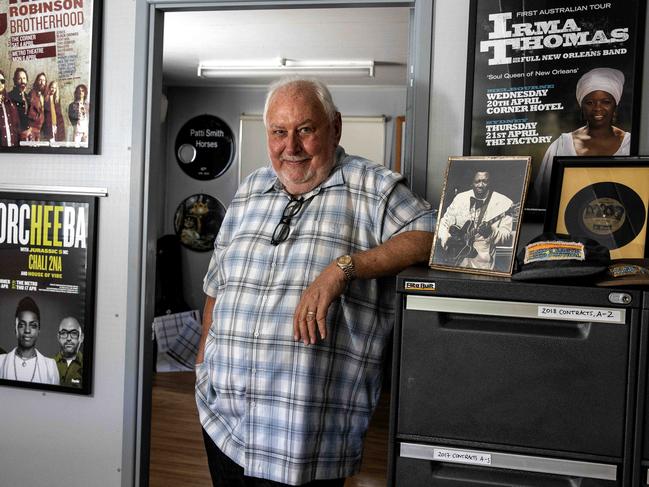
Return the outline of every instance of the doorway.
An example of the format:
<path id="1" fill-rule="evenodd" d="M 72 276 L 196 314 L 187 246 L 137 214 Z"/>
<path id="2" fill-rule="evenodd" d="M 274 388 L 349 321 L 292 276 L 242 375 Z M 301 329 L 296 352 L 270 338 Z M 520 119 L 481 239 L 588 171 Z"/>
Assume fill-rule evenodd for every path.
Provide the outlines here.
<path id="1" fill-rule="evenodd" d="M 341 110 L 351 106 L 349 115 L 377 115 L 377 111 L 363 114 L 358 101 L 374 92 L 376 98 L 388 99 L 402 95 L 401 109 L 391 109 L 388 114 L 394 124 L 386 132 L 392 142 L 397 116 L 406 116 L 401 167 L 416 192 L 425 195 L 428 125 L 432 8 L 431 1 L 353 2 L 348 3 L 312 1 L 296 2 L 266 1 L 262 2 L 234 1 L 193 2 L 184 9 L 182 2 L 152 2 L 149 12 L 150 37 L 153 41 L 149 47 L 147 158 L 145 212 L 147 248 L 143 282 L 145 299 L 142 312 L 141 349 L 139 432 L 137 443 L 139 485 L 149 485 L 150 451 L 159 435 L 151 435 L 151 411 L 158 407 L 159 394 L 154 389 L 154 359 L 151 328 L 154 313 L 155 253 L 150 250 L 160 236 L 173 232 L 173 214 L 182 196 L 197 193 L 214 194 L 226 208 L 238 183 L 237 160 L 219 177 L 208 182 L 179 177 L 174 144 L 180 126 L 195 113 L 217 111 L 237 135 L 240 114 L 259 114 L 267 81 L 247 79 L 207 80 L 197 78 L 194 72 L 191 80 L 183 77 L 182 70 L 164 56 L 172 35 L 184 27 L 187 47 L 170 53 L 184 60 L 197 50 L 191 46 L 197 42 L 208 44 L 200 33 L 198 22 L 208 22 L 208 28 L 226 35 L 220 42 L 233 60 L 244 49 L 228 43 L 227 32 L 237 19 L 251 29 L 272 26 L 272 19 L 283 19 L 287 27 L 299 24 L 301 15 L 308 14 L 320 20 L 320 29 L 327 30 L 323 16 L 342 29 L 341 33 L 331 32 L 332 42 L 344 52 L 353 51 L 353 42 L 346 42 L 345 31 L 353 30 L 352 18 L 360 9 L 366 18 L 379 9 L 388 17 L 405 19 L 408 28 L 403 32 L 382 36 L 392 43 L 390 54 L 396 51 L 400 42 L 406 45 L 404 62 L 382 59 L 375 68 L 393 71 L 400 63 L 403 70 L 400 82 L 377 87 L 368 82 L 326 79 Z M 210 252 L 200 253 L 183 250 L 184 287 L 189 308 L 201 309 L 202 291 L 200 285 Z M 175 397 L 193 402 L 191 391 L 191 376 L 187 375 L 174 382 L 171 375 L 158 382 L 167 385 L 168 395 L 160 401 Z M 277 35 L 268 39 L 279 56 L 285 56 Z M 303 24 L 303 31 L 293 33 L 294 38 L 315 27 Z M 324 55 L 314 43 L 310 51 Z M 390 142 L 385 153 L 392 154 L 394 148 Z M 259 39 L 249 42 L 252 47 L 261 45 Z M 226 59 L 221 52 L 219 59 Z"/>

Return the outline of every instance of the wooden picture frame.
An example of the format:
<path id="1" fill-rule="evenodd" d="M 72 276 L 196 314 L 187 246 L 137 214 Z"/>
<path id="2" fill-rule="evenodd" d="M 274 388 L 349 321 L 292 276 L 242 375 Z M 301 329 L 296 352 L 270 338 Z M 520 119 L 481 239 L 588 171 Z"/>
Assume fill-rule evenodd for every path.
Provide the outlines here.
<path id="1" fill-rule="evenodd" d="M 648 239 L 647 224 L 649 212 L 649 157 L 555 157 L 551 185 L 555 190 L 549 204 L 544 227 L 545 231 L 587 237 L 595 240 L 609 248 L 612 259 L 629 258 L 642 258 L 646 256 Z"/>
<path id="2" fill-rule="evenodd" d="M 0 102 L 0 152 L 17 153 L 98 154 L 98 146 L 100 41 L 102 20 L 102 0 L 70 0 L 63 2 L 35 3 L 11 1 L 0 18 L 0 92 L 5 94 Z"/>
<path id="3" fill-rule="evenodd" d="M 439 209 L 439 216 L 429 262 L 430 268 L 452 271 L 489 275 L 510 276 L 513 270 L 516 247 L 520 231 L 522 209 L 525 200 L 531 165 L 530 157 L 465 157 L 449 157 Z"/>
<path id="4" fill-rule="evenodd" d="M 589 119 L 585 113 L 584 96 L 596 90 L 614 91 L 615 111 L 606 122 L 617 129 L 621 143 L 605 153 L 596 153 L 603 145 L 590 149 L 589 155 L 637 155 L 640 136 L 641 82 L 646 2 L 639 0 L 617 0 L 596 4 L 578 4 L 561 0 L 471 0 L 470 9 L 466 97 L 463 154 L 468 155 L 501 156 L 532 156 L 532 175 L 525 207 L 526 220 L 543 221 L 548 195 L 553 156 L 578 156 L 573 140 L 589 128 Z M 611 73 L 619 74 L 616 87 L 611 89 Z M 591 81 L 606 75 L 610 76 L 604 81 Z"/>
<path id="5" fill-rule="evenodd" d="M 97 196 L 0 192 L 0 307 L 3 325 L 0 329 L 0 385 L 84 395 L 89 395 L 92 391 L 95 324 L 94 320 L 96 223 L 98 207 Z M 30 332 L 23 331 L 30 326 Z"/>

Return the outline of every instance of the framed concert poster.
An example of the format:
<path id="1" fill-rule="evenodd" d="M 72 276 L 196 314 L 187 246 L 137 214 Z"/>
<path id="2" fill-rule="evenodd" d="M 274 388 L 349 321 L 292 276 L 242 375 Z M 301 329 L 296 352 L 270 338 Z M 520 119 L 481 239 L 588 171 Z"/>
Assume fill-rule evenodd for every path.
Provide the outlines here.
<path id="1" fill-rule="evenodd" d="M 556 157 L 551 184 L 557 189 L 551 196 L 544 227 L 546 231 L 588 237 L 597 241 L 608 248 L 612 259 L 629 258 L 644 258 L 647 252 L 647 221 L 649 210 L 649 157 Z"/>
<path id="2" fill-rule="evenodd" d="M 552 164 L 555 156 L 605 156 L 638 154 L 642 56 L 646 2 L 641 0 L 611 0 L 606 2 L 551 0 L 472 0 L 470 8 L 470 28 L 464 143 L 464 155 L 516 156 L 527 155 L 532 157 L 532 176 L 525 210 L 526 218 L 542 221 L 550 189 Z"/>
<path id="3" fill-rule="evenodd" d="M 513 269 L 515 252 L 522 218 L 521 208 L 525 200 L 531 165 L 530 157 L 501 157 L 495 156 L 475 157 L 449 157 L 439 211 L 439 215 L 429 263 L 430 268 L 479 274 L 509 276 Z"/>
<path id="4" fill-rule="evenodd" d="M 0 313 L 0 385 L 86 395 L 91 393 L 93 361 L 94 319 L 95 224 L 97 208 L 96 197 L 0 192 Z"/>
<path id="5" fill-rule="evenodd" d="M 102 0 L 64 0 L 50 1 L 0 0 L 0 152 L 91 154 L 97 153 L 97 144 L 99 52 Z"/>

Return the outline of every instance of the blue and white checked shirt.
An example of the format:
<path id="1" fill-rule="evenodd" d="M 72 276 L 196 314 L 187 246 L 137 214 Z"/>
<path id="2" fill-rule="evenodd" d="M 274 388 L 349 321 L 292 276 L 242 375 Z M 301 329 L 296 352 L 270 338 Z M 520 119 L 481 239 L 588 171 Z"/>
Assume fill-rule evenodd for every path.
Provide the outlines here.
<path id="1" fill-rule="evenodd" d="M 205 294 L 216 298 L 212 324 L 206 344 L 204 363 L 197 368 L 196 397 L 201 424 L 216 444 L 229 457 L 244 468 L 246 475 L 298 486 L 315 479 L 342 478 L 354 474 L 360 468 L 363 438 L 380 393 L 385 345 L 393 326 L 394 279 L 352 281 L 343 295 L 331 304 L 327 318 L 328 339 L 311 346 L 293 340 L 293 314 L 303 291 L 336 257 L 375 248 L 400 232 L 414 230 L 433 231 L 435 224 L 430 204 L 412 194 L 400 176 L 379 165 L 344 153 L 339 147 L 336 164 L 327 180 L 304 196 L 304 205 L 291 222 L 289 239 L 273 247 L 270 240 L 289 198 L 270 167 L 260 169 L 249 176 L 238 190 L 222 224 L 204 283 Z"/>

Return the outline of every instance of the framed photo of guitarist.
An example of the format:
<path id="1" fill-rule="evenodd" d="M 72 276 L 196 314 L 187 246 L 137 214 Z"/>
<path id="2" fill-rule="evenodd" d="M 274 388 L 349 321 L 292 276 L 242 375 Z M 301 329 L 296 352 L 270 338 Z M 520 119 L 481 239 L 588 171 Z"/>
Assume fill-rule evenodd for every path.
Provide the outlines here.
<path id="1" fill-rule="evenodd" d="M 530 175 L 531 156 L 497 157 L 466 156 L 449 158 L 439 210 L 439 217 L 429 263 L 430 268 L 479 274 L 508 276 L 512 273 L 522 214 L 520 210 L 524 203 Z"/>

